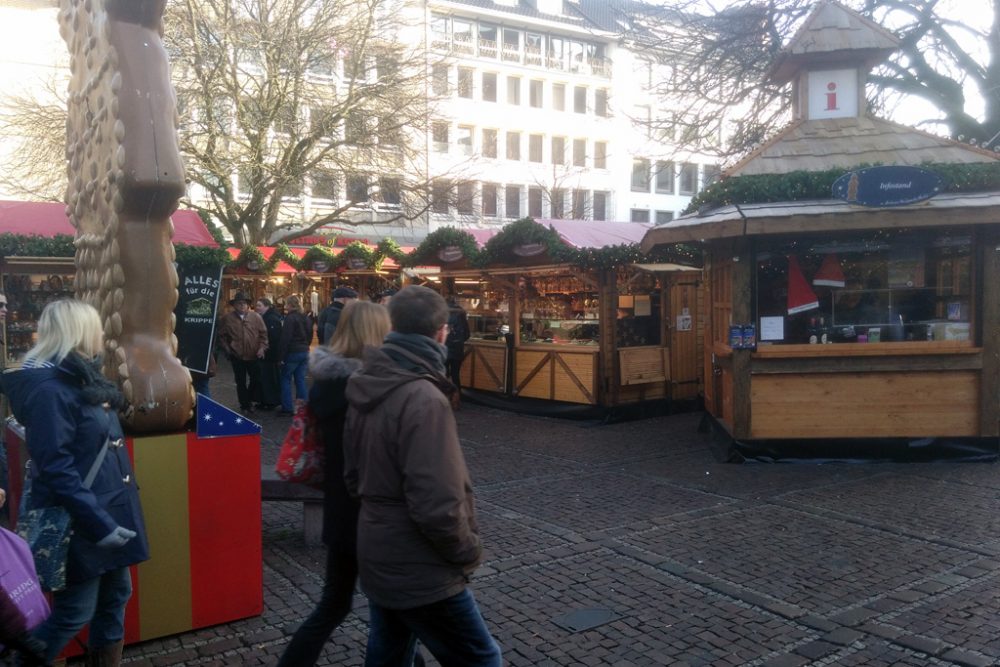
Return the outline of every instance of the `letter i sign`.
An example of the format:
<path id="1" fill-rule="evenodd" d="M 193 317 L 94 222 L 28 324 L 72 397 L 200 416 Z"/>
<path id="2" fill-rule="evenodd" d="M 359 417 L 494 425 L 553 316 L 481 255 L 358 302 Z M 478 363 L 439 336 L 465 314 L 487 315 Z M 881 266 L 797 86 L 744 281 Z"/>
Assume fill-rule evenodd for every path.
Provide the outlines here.
<path id="1" fill-rule="evenodd" d="M 830 111 L 838 109 L 837 102 L 837 92 L 836 94 L 837 85 L 834 81 L 827 84 L 826 103 L 826 110 Z"/>

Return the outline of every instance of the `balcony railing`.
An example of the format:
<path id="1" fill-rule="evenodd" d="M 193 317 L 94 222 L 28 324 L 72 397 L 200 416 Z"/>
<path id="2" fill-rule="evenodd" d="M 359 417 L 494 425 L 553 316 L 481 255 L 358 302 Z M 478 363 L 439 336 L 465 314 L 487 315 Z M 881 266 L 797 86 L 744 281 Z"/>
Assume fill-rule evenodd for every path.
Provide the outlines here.
<path id="1" fill-rule="evenodd" d="M 569 60 L 564 57 L 544 54 L 541 46 L 524 46 L 523 51 L 520 45 L 500 43 L 496 40 L 479 38 L 475 41 L 470 33 L 448 35 L 437 33 L 431 37 L 431 48 L 438 51 L 477 56 L 489 59 L 499 59 L 505 62 L 517 63 L 545 68 L 556 71 L 567 71 L 606 78 L 611 76 L 611 60 L 604 57 L 590 57 L 582 59 L 576 56 Z"/>
<path id="2" fill-rule="evenodd" d="M 481 57 L 492 58 L 497 58 L 497 43 L 495 40 L 491 40 L 480 38 L 479 43 L 479 54 Z"/>

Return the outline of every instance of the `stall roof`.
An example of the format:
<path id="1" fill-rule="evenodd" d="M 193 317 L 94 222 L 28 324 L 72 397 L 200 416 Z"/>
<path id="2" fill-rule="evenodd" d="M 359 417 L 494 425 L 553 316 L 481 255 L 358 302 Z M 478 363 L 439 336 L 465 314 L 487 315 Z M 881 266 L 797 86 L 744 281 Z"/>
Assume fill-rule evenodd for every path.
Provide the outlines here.
<path id="1" fill-rule="evenodd" d="M 537 219 L 537 223 L 552 229 L 558 234 L 563 242 L 574 248 L 600 248 L 616 245 L 639 243 L 647 231 L 653 227 L 651 223 L 591 221 L 555 219 Z M 481 248 L 494 236 L 500 232 L 503 228 L 490 228 L 488 229 L 467 229 Z"/>
<path id="2" fill-rule="evenodd" d="M 67 217 L 65 204 L 54 202 L 31 202 L 6 200 L 0 202 L 0 233 L 4 232 L 27 236 L 32 235 L 47 237 L 62 235 L 75 236 L 75 230 Z M 191 210 L 178 210 L 171 216 L 174 226 L 174 243 L 208 247 L 219 247 L 216 242 L 197 213 Z"/>
<path id="3" fill-rule="evenodd" d="M 725 206 L 705 213 L 684 216 L 650 230 L 642 241 L 642 248 L 646 253 L 657 245 L 701 241 L 747 235 L 754 235 L 840 231 L 883 228 L 992 224 L 1000 220 L 1000 192 L 981 192 L 977 193 L 945 193 L 919 203 L 889 208 L 866 208 L 838 200 L 819 200 L 733 205 Z"/>
<path id="4" fill-rule="evenodd" d="M 283 261 L 279 261 L 274 270 L 275 273 L 282 273 L 289 274 L 296 273 L 297 269 Z M 276 248 L 272 246 L 260 246 L 258 247 L 265 259 L 270 259 L 275 251 Z M 391 258 L 386 258 L 382 265 L 384 270 L 394 270 L 399 268 L 399 264 Z M 300 259 L 305 255 L 308 249 L 300 247 L 291 247 L 288 249 Z M 240 248 L 235 247 L 231 247 L 226 250 L 234 260 L 240 254 Z M 328 249 L 332 255 L 336 256 L 343 252 L 344 247 L 333 247 Z M 411 252 L 414 247 L 401 246 L 400 250 L 405 253 Z M 376 247 L 366 244 L 371 250 Z"/>

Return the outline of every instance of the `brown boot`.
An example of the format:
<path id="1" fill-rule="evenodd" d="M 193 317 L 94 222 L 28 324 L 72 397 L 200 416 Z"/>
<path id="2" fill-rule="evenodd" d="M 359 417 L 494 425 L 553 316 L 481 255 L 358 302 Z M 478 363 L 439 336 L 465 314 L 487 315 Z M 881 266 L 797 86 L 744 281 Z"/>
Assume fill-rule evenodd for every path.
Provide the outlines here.
<path id="1" fill-rule="evenodd" d="M 121 662 L 123 647 L 123 641 L 117 643 L 106 645 L 96 649 L 91 649 L 88 653 L 86 661 L 87 667 L 118 667 Z"/>

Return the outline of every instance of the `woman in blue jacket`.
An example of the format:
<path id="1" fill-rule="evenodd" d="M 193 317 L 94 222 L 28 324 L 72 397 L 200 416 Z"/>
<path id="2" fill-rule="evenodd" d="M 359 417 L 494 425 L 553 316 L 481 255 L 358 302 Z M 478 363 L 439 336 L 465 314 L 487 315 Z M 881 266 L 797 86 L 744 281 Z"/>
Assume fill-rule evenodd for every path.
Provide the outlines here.
<path id="1" fill-rule="evenodd" d="M 133 591 L 128 566 L 148 559 L 148 544 L 135 480 L 117 415 L 123 399 L 117 388 L 102 375 L 103 328 L 97 310 L 84 302 L 66 299 L 49 303 L 39 318 L 37 343 L 27 354 L 22 368 L 4 373 L 3 384 L 16 419 L 25 427 L 26 444 L 31 460 L 31 491 L 21 511 L 61 505 L 67 509 L 73 521 L 66 570 L 66 588 L 53 593 L 52 615 L 31 634 L 46 645 L 45 658 L 51 662 L 80 629 L 89 623 L 89 650 L 98 665 L 119 665 L 123 645 L 125 606 Z M 107 442 L 109 447 L 90 489 L 82 482 Z"/>

